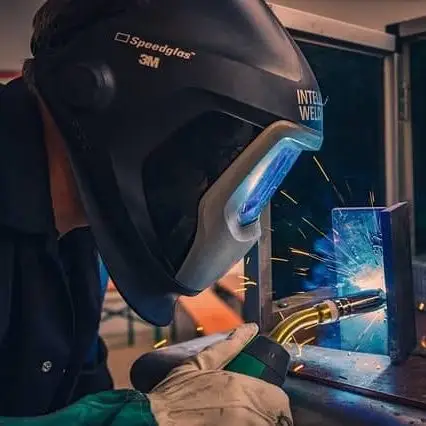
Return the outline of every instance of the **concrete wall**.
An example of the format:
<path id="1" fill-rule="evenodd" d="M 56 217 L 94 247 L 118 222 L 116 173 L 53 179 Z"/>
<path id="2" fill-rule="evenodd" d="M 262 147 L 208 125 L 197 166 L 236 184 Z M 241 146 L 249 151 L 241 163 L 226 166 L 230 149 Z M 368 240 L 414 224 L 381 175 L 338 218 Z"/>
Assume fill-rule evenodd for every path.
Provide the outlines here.
<path id="1" fill-rule="evenodd" d="M 271 0 L 275 3 L 344 21 L 376 29 L 383 30 L 386 24 L 416 17 L 426 15 L 426 0 Z M 31 19 L 36 9 L 42 4 L 44 0 L 0 0 L 0 70 L 19 69 L 24 58 L 29 55 L 28 42 L 31 31 Z"/>

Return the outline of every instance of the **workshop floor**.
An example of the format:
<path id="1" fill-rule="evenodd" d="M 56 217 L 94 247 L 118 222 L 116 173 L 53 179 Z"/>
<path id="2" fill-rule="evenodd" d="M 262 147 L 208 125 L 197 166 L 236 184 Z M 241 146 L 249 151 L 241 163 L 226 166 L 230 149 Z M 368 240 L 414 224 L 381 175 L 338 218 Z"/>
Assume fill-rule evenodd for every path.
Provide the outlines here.
<path id="1" fill-rule="evenodd" d="M 422 312 L 418 312 L 416 317 L 417 327 L 417 333 L 421 348 L 426 350 L 426 312 L 424 311 Z"/>
<path id="2" fill-rule="evenodd" d="M 114 379 L 115 387 L 118 389 L 131 387 L 129 376 L 130 369 L 134 361 L 144 353 L 152 350 L 154 343 L 153 328 L 144 324 L 135 324 L 136 334 L 135 344 L 129 348 L 127 340 L 127 325 L 125 319 L 114 318 L 101 325 L 101 333 L 109 349 L 109 357 L 108 362 L 110 370 Z"/>

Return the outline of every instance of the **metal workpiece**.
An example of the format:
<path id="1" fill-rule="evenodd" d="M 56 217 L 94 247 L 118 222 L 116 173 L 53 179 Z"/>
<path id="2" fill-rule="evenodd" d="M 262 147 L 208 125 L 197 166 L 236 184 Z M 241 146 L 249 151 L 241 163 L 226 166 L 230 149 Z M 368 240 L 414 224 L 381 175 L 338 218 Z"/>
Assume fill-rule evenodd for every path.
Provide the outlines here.
<path id="1" fill-rule="evenodd" d="M 353 352 L 307 345 L 302 348 L 295 344 L 290 344 L 285 347 L 292 357 L 293 363 L 290 368 L 290 376 L 306 380 L 306 386 L 312 381 L 323 385 L 340 389 L 353 393 L 352 399 L 358 399 L 358 394 L 379 400 L 418 408 L 426 410 L 426 382 L 423 375 L 426 370 L 426 358 L 421 356 L 412 356 L 404 363 L 400 365 L 393 365 L 392 360 L 387 356 Z M 426 411 L 423 417 L 426 424 Z"/>
<path id="2" fill-rule="evenodd" d="M 418 409 L 395 403 L 391 403 L 360 395 L 305 380 L 300 380 L 296 378 L 288 378 L 284 387 L 290 399 L 293 413 L 293 417 L 295 425 L 312 426 L 395 426 L 422 425 L 426 424 L 426 414 L 424 410 Z"/>

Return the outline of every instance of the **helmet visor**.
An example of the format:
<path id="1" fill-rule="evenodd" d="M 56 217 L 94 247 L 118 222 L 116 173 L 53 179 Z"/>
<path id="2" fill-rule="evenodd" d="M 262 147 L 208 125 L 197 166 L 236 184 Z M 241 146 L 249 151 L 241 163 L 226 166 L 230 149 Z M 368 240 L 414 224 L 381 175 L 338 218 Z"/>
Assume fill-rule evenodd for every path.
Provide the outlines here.
<path id="1" fill-rule="evenodd" d="M 258 220 L 262 211 L 270 200 L 297 160 L 302 151 L 301 147 L 294 139 L 285 137 L 278 142 L 265 156 L 256 166 L 244 180 L 235 193 L 234 197 L 238 198 L 239 206 L 237 216 L 237 221 L 240 226 L 247 226 Z"/>
<path id="2" fill-rule="evenodd" d="M 197 229 L 193 243 L 187 256 L 176 277 L 182 283 L 190 289 L 202 290 L 221 277 L 232 265 L 243 257 L 257 241 L 261 234 L 259 219 L 262 212 L 274 194 L 297 161 L 302 151 L 320 149 L 323 136 L 290 122 L 280 121 L 272 124 L 247 145 L 246 147 L 206 192 L 199 203 Z"/>

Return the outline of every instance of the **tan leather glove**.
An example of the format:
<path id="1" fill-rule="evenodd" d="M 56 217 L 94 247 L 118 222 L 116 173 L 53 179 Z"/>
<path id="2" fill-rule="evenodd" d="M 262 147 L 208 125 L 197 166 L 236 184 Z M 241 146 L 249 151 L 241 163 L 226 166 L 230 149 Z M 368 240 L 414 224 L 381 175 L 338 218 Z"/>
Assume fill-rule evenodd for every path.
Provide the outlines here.
<path id="1" fill-rule="evenodd" d="M 165 380 L 155 387 L 153 391 L 147 395 L 151 404 L 151 410 L 159 426 L 228 426 L 267 426 L 276 425 L 289 426 L 293 425 L 288 397 L 280 388 L 257 379 L 235 373 L 228 372 L 221 369 L 237 356 L 246 345 L 258 332 L 258 327 L 254 324 L 245 324 L 232 333 L 227 339 L 204 350 L 198 355 L 172 371 Z"/>

